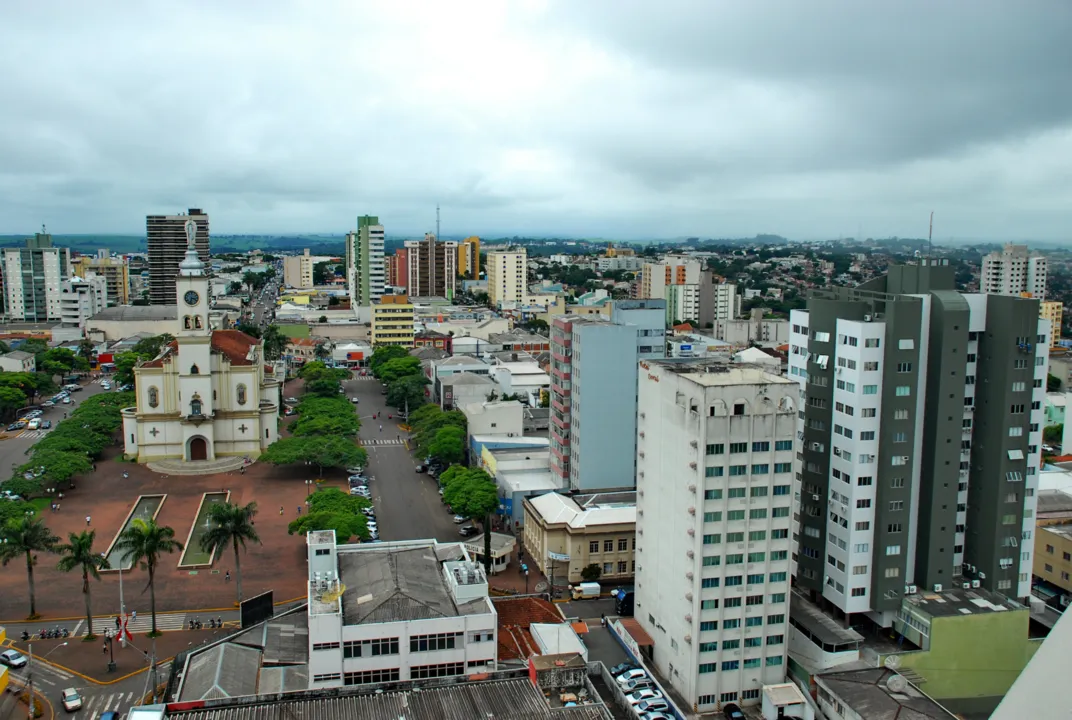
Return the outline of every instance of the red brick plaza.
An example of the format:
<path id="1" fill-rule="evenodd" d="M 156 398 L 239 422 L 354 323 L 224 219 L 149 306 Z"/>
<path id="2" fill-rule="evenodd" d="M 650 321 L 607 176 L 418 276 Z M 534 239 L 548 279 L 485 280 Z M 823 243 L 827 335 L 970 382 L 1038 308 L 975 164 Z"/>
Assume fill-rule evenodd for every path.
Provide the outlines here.
<path id="1" fill-rule="evenodd" d="M 179 541 L 185 543 L 204 492 L 229 490 L 231 501 L 240 504 L 257 501 L 260 511 L 254 521 L 263 544 L 248 544 L 242 559 L 244 596 L 249 597 L 271 589 L 277 603 L 306 595 L 306 565 L 304 537 L 287 535 L 287 524 L 294 519 L 307 494 L 306 478 L 316 478 L 316 470 L 256 463 L 245 471 L 202 476 L 164 476 L 135 463 L 118 461 L 119 448 L 111 448 L 91 475 L 80 478 L 74 490 L 66 491 L 58 514 L 44 508 L 41 516 L 52 531 L 66 541 L 68 533 L 86 529 L 86 517 L 97 532 L 96 547 L 105 552 L 140 495 L 167 494 L 156 521 L 173 528 Z M 164 556 L 156 575 L 157 612 L 232 608 L 236 599 L 233 552 L 227 550 L 213 567 L 194 571 L 177 569 L 180 553 Z M 39 555 L 35 571 L 37 608 L 44 620 L 84 617 L 80 572 L 64 573 L 56 569 L 57 556 Z M 30 610 L 25 562 L 15 560 L 0 570 L 0 624 L 23 620 Z M 119 609 L 119 582 L 117 573 L 103 573 L 101 581 L 92 583 L 93 615 L 114 615 Z M 123 574 L 126 609 L 148 614 L 147 573 L 137 568 Z M 325 472 L 326 484 L 346 485 L 343 472 Z M 228 570 L 233 576 L 229 583 L 224 576 Z"/>

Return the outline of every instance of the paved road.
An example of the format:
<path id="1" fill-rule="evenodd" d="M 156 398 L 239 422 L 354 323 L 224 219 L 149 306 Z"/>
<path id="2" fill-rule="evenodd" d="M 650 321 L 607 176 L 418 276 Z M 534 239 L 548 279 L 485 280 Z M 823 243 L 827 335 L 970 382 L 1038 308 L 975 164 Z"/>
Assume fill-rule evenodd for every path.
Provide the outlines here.
<path id="1" fill-rule="evenodd" d="M 362 420 L 360 437 L 369 455 L 369 466 L 367 473 L 375 479 L 370 483 L 381 540 L 386 541 L 435 538 L 441 541 L 457 541 L 461 539 L 458 530 L 440 497 L 436 482 L 425 474 L 415 472 L 416 461 L 411 453 L 398 441 L 407 436 L 398 429 L 396 420 L 386 420 L 386 414 L 397 412 L 386 406 L 379 382 L 374 380 L 351 380 L 344 383 L 347 396 L 360 398 L 358 410 Z M 372 419 L 372 414 L 382 412 L 383 430 L 379 431 L 380 421 Z"/>
<path id="2" fill-rule="evenodd" d="M 27 453 L 33 445 L 50 431 L 46 430 L 31 431 L 25 430 L 13 433 L 0 433 L 4 439 L 0 440 L 0 477 L 6 478 L 10 475 L 10 471 L 28 461 Z M 93 382 L 85 386 L 83 390 L 71 394 L 72 404 L 43 409 L 42 420 L 51 420 L 54 428 L 64 417 L 64 413 L 68 414 L 76 407 L 87 398 L 103 391 L 99 382 Z"/>

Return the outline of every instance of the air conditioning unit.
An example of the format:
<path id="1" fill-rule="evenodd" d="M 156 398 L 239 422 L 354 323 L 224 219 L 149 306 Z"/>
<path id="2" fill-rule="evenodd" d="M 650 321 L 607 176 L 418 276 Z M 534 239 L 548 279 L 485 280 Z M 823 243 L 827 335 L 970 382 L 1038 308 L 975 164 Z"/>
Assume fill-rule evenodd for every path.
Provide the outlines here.
<path id="1" fill-rule="evenodd" d="M 695 439 L 690 441 L 690 445 L 692 448 L 696 448 L 698 447 L 698 443 Z"/>
<path id="2" fill-rule="evenodd" d="M 696 511 L 695 507 L 689 507 L 687 510 L 688 514 L 692 515 L 696 515 Z"/>
<path id="3" fill-rule="evenodd" d="M 693 528 L 689 528 L 688 530 L 687 528 L 687 533 L 689 536 L 693 536 L 695 535 L 695 531 Z"/>
<path id="4" fill-rule="evenodd" d="M 645 433 L 646 432 L 642 431 L 640 432 L 639 433 L 639 437 L 644 438 L 645 438 Z"/>
<path id="5" fill-rule="evenodd" d="M 817 501 L 816 502 L 820 500 L 820 495 L 816 494 L 813 494 L 812 497 L 813 501 Z"/>
<path id="6" fill-rule="evenodd" d="M 937 584 L 933 585 L 933 591 L 937 593 L 938 592 L 942 592 L 943 588 L 942 584 Z"/>
<path id="7" fill-rule="evenodd" d="M 971 583 L 969 582 L 965 582 L 963 583 L 962 584 L 962 589 L 966 590 L 971 588 Z"/>
<path id="8" fill-rule="evenodd" d="M 685 598 L 686 600 L 691 602 L 693 598 L 693 593 L 689 592 L 685 594 Z"/>
<path id="9" fill-rule="evenodd" d="M 691 581 L 693 580 L 694 576 L 694 575 L 691 571 L 686 573 L 686 578 Z"/>
<path id="10" fill-rule="evenodd" d="M 691 645 L 692 639 L 691 634 L 686 634 L 684 637 L 685 642 L 690 643 Z"/>
<path id="11" fill-rule="evenodd" d="M 684 617 L 685 621 L 691 623 L 692 621 L 692 615 L 690 614 L 686 614 Z"/>
<path id="12" fill-rule="evenodd" d="M 971 587 L 975 589 L 980 588 L 982 583 L 978 580 L 974 580 L 972 581 L 971 582 Z"/>
<path id="13" fill-rule="evenodd" d="M 873 316 L 869 314 L 864 314 L 863 318 L 865 322 L 871 322 L 873 318 Z"/>
<path id="14" fill-rule="evenodd" d="M 916 585 L 906 585 L 905 595 L 912 595 L 916 593 L 918 589 Z"/>
<path id="15" fill-rule="evenodd" d="M 693 559 L 694 557 L 694 551 L 690 550 L 689 549 L 686 553 L 686 554 L 689 559 Z"/>
<path id="16" fill-rule="evenodd" d="M 688 486 L 688 490 L 693 493 L 697 492 L 696 491 L 696 486 L 695 484 L 691 484 Z"/>
<path id="17" fill-rule="evenodd" d="M 697 468 L 697 463 L 695 462 L 691 462 L 690 461 L 689 466 L 691 469 L 696 470 Z"/>
<path id="18" fill-rule="evenodd" d="M 978 574 L 979 579 L 981 580 L 985 580 L 986 576 L 985 572 L 980 571 Z"/>

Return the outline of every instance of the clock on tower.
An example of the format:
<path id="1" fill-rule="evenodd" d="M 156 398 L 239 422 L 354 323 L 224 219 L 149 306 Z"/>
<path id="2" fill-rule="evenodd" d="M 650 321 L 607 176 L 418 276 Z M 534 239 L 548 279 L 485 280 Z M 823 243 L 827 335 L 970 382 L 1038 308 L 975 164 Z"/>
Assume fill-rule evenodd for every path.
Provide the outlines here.
<path id="1" fill-rule="evenodd" d="M 185 293 L 184 298 L 185 303 L 190 306 L 196 306 L 199 300 L 199 295 L 195 290 L 190 290 Z"/>

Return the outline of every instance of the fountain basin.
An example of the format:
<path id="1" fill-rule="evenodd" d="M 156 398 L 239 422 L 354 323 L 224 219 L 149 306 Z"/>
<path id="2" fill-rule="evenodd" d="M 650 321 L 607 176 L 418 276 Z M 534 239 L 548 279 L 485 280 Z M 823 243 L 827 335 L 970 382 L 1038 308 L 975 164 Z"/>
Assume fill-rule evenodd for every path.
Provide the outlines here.
<path id="1" fill-rule="evenodd" d="M 212 506 L 218 503 L 223 503 L 228 501 L 230 493 L 226 492 L 208 492 L 203 494 L 196 517 L 193 522 L 185 543 L 185 548 L 178 564 L 179 569 L 189 569 L 211 567 L 215 559 L 210 554 L 201 549 L 200 542 L 202 537 L 211 527 L 209 516 Z"/>

